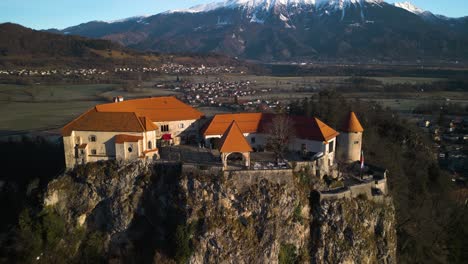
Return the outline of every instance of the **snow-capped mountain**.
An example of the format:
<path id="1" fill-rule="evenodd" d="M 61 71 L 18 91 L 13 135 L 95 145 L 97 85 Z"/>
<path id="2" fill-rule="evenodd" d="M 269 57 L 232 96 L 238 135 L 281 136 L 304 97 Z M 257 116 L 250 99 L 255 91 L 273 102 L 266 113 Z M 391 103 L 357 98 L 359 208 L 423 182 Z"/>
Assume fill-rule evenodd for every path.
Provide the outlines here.
<path id="1" fill-rule="evenodd" d="M 145 21 L 143 20 L 151 15 L 143 15 L 141 16 L 134 16 L 122 19 L 112 20 L 108 21 L 104 21 L 104 22 L 109 23 L 120 23 L 132 21 L 141 22 Z"/>
<path id="2" fill-rule="evenodd" d="M 200 5 L 187 9 L 173 10 L 147 17 L 141 17 L 111 23 L 94 21 L 65 29 L 62 32 L 90 37 L 109 39 L 137 49 L 164 52 L 209 52 L 222 53 L 232 56 L 269 61 L 276 60 L 319 59 L 360 60 L 365 59 L 390 60 L 422 58 L 430 57 L 439 59 L 458 58 L 468 58 L 468 19 L 448 19 L 420 9 L 409 3 L 390 4 L 382 0 L 227 0 L 222 2 Z"/>
<path id="3" fill-rule="evenodd" d="M 308 6 L 314 6 L 317 0 L 228 0 L 223 2 L 218 2 L 198 5 L 187 9 L 175 10 L 168 11 L 168 13 L 182 12 L 193 13 L 207 12 L 222 8 L 231 9 L 238 9 L 238 8 L 250 10 L 251 11 L 270 10 L 281 7 Z"/>
<path id="4" fill-rule="evenodd" d="M 284 7 L 294 8 L 295 7 L 320 7 L 327 6 L 336 9 L 343 9 L 350 5 L 359 5 L 367 3 L 377 4 L 381 4 L 384 0 L 229 0 L 225 1 L 198 5 L 187 9 L 173 10 L 165 12 L 167 13 L 194 13 L 207 12 L 222 8 L 235 9 L 237 8 L 246 9 L 253 11 L 257 11 L 272 10 Z"/>
<path id="5" fill-rule="evenodd" d="M 395 6 L 406 10 L 412 13 L 417 14 L 421 14 L 425 12 L 425 10 L 423 10 L 416 6 L 410 2 L 406 1 L 407 2 L 398 2 L 394 4 Z"/>

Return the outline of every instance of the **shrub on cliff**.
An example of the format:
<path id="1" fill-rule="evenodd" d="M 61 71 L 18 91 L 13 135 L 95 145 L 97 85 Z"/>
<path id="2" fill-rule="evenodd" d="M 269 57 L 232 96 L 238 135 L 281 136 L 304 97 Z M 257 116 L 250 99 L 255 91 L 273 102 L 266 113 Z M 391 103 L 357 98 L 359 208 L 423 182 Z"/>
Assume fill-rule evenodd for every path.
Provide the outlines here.
<path id="1" fill-rule="evenodd" d="M 86 234 L 84 230 L 80 228 L 75 228 L 66 226 L 65 220 L 50 207 L 46 207 L 40 212 L 35 214 L 28 209 L 23 210 L 20 215 L 19 220 L 16 239 L 14 243 L 14 249 L 17 257 L 11 261 L 18 261 L 22 263 L 65 263 L 69 262 L 74 263 L 97 263 L 102 262 L 104 243 L 104 238 L 100 233 L 92 232 Z"/>
<path id="2" fill-rule="evenodd" d="M 50 208 L 44 208 L 41 212 L 35 215 L 30 210 L 25 209 L 20 215 L 15 246 L 18 257 L 25 263 L 42 260 L 48 262 L 71 261 L 76 252 L 77 245 L 81 236 L 81 232 L 67 232 L 64 220 Z"/>
<path id="3" fill-rule="evenodd" d="M 278 259 L 279 264 L 294 264 L 298 263 L 298 258 L 295 246 L 291 244 L 281 244 L 280 246 L 280 250 L 279 254 Z"/>
<path id="4" fill-rule="evenodd" d="M 195 232 L 196 226 L 195 222 L 187 225 L 182 224 L 177 226 L 175 236 L 175 259 L 177 263 L 187 263 L 188 260 L 193 253 L 193 246 L 191 240 Z"/>

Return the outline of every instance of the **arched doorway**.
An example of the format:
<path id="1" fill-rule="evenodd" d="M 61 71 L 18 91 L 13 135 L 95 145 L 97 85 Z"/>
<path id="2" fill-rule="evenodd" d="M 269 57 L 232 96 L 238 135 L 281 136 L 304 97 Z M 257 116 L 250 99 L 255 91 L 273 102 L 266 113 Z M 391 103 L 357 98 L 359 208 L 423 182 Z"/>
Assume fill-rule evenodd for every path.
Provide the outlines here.
<path id="1" fill-rule="evenodd" d="M 250 153 L 248 152 L 240 153 L 242 152 L 232 152 L 230 153 L 222 153 L 222 156 L 223 166 L 225 170 L 234 170 L 245 169 L 249 167 L 250 165 Z"/>
<path id="2" fill-rule="evenodd" d="M 235 167 L 242 168 L 245 163 L 244 158 L 245 157 L 241 154 L 243 153 L 234 152 L 227 156 L 226 161 L 227 168 L 228 167 Z"/>

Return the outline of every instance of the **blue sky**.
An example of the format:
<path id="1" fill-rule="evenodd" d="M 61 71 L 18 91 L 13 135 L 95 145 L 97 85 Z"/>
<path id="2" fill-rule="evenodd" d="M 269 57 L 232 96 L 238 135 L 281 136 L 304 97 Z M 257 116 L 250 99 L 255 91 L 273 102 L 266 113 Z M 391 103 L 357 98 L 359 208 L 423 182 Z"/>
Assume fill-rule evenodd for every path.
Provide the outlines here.
<path id="1" fill-rule="evenodd" d="M 220 0 L 0 0 L 0 23 L 7 22 L 12 22 L 36 29 L 58 28 L 61 29 L 70 26 L 94 20 L 102 20 L 106 21 L 119 19 L 138 15 L 155 14 L 172 9 L 178 9 L 187 8 L 202 3 L 217 2 Z M 441 14 L 452 17 L 468 16 L 468 0 L 412 0 L 411 2 L 422 9 L 431 11 L 437 14 Z M 387 0 L 387 2 L 393 3 L 395 0 Z"/>

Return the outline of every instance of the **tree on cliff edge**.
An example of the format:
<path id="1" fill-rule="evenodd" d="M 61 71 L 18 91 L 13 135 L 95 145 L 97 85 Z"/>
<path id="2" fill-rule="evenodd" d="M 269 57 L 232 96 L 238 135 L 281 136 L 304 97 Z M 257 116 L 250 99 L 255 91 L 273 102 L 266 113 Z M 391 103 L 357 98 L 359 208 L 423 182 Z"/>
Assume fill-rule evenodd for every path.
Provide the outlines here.
<path id="1" fill-rule="evenodd" d="M 295 135 L 294 126 L 293 122 L 290 117 L 284 114 L 274 116 L 270 124 L 269 123 L 266 129 L 266 133 L 268 134 L 268 145 L 275 154 L 277 162 L 282 159 L 287 149 L 288 144 L 294 139 Z"/>

